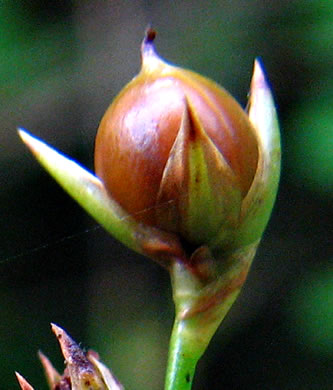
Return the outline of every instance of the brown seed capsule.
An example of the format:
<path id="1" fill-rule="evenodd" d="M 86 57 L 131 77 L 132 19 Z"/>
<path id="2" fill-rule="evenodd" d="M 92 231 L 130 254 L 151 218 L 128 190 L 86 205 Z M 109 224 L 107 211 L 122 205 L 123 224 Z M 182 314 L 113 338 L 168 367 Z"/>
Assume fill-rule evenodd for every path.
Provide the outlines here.
<path id="1" fill-rule="evenodd" d="M 162 208 L 174 207 L 173 202 L 179 202 L 174 192 L 167 193 L 167 188 L 162 188 L 166 167 L 171 157 L 171 151 L 187 116 L 188 138 L 187 145 L 194 144 L 193 136 L 197 134 L 194 127 L 200 127 L 216 147 L 230 173 L 232 184 L 239 191 L 241 200 L 247 193 L 255 175 L 258 159 L 258 147 L 255 133 L 247 115 L 231 95 L 214 82 L 191 71 L 172 66 L 164 62 L 157 56 L 152 43 L 155 35 L 153 31 L 149 30 L 142 45 L 142 67 L 140 72 L 121 92 L 106 112 L 100 124 L 96 140 L 95 153 L 95 172 L 103 181 L 111 196 L 130 214 L 134 215 L 136 219 L 163 229 L 183 232 L 182 223 L 176 215 L 164 221 L 158 212 Z M 187 190 L 186 180 L 188 175 L 180 175 L 172 179 L 184 194 Z M 221 179 L 217 176 L 210 179 L 216 183 Z M 177 175 L 176 168 L 172 174 Z M 179 166 L 184 162 L 178 161 Z"/>

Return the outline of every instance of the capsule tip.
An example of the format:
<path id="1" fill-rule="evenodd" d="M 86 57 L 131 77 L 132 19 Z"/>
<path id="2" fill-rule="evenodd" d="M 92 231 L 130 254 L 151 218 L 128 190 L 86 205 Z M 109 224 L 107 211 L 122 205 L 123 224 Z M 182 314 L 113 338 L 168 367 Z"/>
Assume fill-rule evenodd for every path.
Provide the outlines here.
<path id="1" fill-rule="evenodd" d="M 154 39 L 155 40 L 157 33 L 155 29 L 154 29 L 150 26 L 149 25 L 145 32 L 144 41 L 144 43 L 149 44 L 153 43 Z"/>
<path id="2" fill-rule="evenodd" d="M 150 56 L 152 55 L 156 56 L 154 45 L 154 41 L 156 37 L 157 33 L 152 27 L 148 26 L 145 32 L 144 38 L 141 47 L 142 58 L 148 55 Z"/>

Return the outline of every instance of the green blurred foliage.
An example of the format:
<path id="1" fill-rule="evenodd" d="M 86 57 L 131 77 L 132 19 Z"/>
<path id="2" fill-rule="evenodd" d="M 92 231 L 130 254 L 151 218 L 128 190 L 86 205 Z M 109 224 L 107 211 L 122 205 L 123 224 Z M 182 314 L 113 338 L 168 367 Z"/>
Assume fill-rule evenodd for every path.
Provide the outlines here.
<path id="1" fill-rule="evenodd" d="M 7 99 L 15 96 L 44 76 L 44 74 L 62 64 L 73 60 L 73 27 L 68 18 L 61 11 L 70 11 L 60 6 L 62 2 L 48 10 L 42 2 L 37 2 L 15 1 L 9 1 L 0 2 L 0 72 L 1 76 L 0 83 L 0 99 Z"/>
<path id="2" fill-rule="evenodd" d="M 309 272 L 305 280 L 303 280 L 291 295 L 291 298 L 288 306 L 287 313 L 289 313 L 289 331 L 303 349 L 310 351 L 316 354 L 320 357 L 325 357 L 333 359 L 333 266 L 328 269 L 322 269 L 316 272 Z"/>
<path id="3" fill-rule="evenodd" d="M 333 91 L 325 91 L 316 97 L 312 97 L 299 106 L 293 113 L 293 117 L 289 119 L 292 131 L 288 138 L 288 155 L 291 171 L 298 184 L 307 188 L 314 193 L 318 193 L 330 199 L 333 194 L 333 111 L 330 104 L 333 103 Z"/>
<path id="4" fill-rule="evenodd" d="M 274 89 L 281 121 L 283 145 L 283 173 L 277 205 L 244 291 L 219 331 L 199 367 L 194 389 L 303 389 L 329 389 L 333 379 L 331 372 L 332 348 L 332 272 L 327 272 L 332 263 L 333 131 L 332 78 L 333 2 L 329 1 L 196 1 L 178 2 L 163 0 L 155 1 L 41 1 L 0 1 L 0 114 L 2 126 L 0 134 L 0 356 L 1 389 L 15 389 L 14 370 L 18 370 L 39 389 L 47 388 L 35 354 L 39 347 L 50 356 L 60 371 L 63 362 L 48 325 L 51 321 L 63 326 L 79 342 L 98 351 L 129 389 L 161 389 L 172 317 L 172 305 L 168 277 L 164 270 L 120 246 L 98 228 L 40 169 L 16 137 L 15 126 L 19 123 L 85 164 L 92 160 L 93 139 L 98 122 L 111 100 L 139 68 L 139 47 L 142 34 L 149 21 L 160 31 L 156 44 L 161 55 L 172 62 L 192 69 L 220 82 L 245 105 L 254 56 L 261 56 Z"/>

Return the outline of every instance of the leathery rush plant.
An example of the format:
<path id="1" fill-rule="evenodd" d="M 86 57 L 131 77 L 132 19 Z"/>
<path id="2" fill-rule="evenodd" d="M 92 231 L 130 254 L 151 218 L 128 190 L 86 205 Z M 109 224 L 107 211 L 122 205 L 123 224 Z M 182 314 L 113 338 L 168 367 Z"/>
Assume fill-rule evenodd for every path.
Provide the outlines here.
<path id="1" fill-rule="evenodd" d="M 247 109 L 243 110 L 228 92 L 212 81 L 191 71 L 168 64 L 158 56 L 153 45 L 155 31 L 148 28 L 141 48 L 142 66 L 140 72 L 118 95 L 106 112 L 100 123 L 95 144 L 95 175 L 89 172 L 81 166 L 23 130 L 19 130 L 20 136 L 39 162 L 88 213 L 113 236 L 131 249 L 156 261 L 170 273 L 175 307 L 175 318 L 170 343 L 165 390 L 191 390 L 196 364 L 206 349 L 212 337 L 241 290 L 270 215 L 276 195 L 280 171 L 280 139 L 277 117 L 272 94 L 259 60 L 255 61 Z M 52 325 L 53 330 L 59 340 L 66 364 L 65 373 L 60 375 L 44 355 L 40 355 L 51 389 L 122 389 L 121 385 L 93 352 L 84 353 L 60 326 Z M 17 374 L 22 389 L 33 389 L 23 377 Z"/>

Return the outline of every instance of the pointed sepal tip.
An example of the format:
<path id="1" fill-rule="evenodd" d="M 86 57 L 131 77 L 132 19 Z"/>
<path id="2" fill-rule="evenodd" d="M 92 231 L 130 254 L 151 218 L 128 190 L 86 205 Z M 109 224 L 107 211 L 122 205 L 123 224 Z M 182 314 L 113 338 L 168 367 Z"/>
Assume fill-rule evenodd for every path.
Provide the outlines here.
<path id="1" fill-rule="evenodd" d="M 21 388 L 21 390 L 34 390 L 34 388 L 28 383 L 24 377 L 17 372 L 15 372 L 15 374 Z"/>

